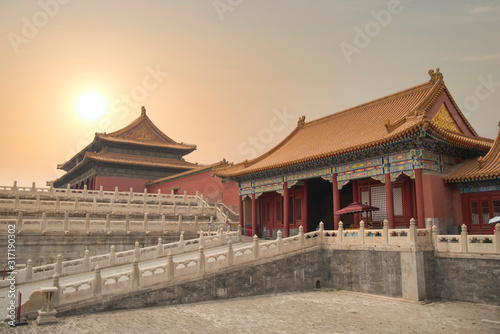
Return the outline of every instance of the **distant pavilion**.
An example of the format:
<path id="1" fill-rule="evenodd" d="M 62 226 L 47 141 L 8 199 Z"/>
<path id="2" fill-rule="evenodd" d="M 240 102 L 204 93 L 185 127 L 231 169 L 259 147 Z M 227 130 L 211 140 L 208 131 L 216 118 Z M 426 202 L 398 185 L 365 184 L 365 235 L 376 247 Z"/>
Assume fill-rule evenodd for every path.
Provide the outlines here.
<path id="1" fill-rule="evenodd" d="M 110 133 L 96 133 L 93 141 L 65 163 L 58 165 L 58 168 L 67 172 L 52 183 L 54 187 L 64 187 L 68 185 L 72 188 L 82 189 L 86 186 L 88 190 L 98 190 L 102 186 L 104 190 L 114 190 L 116 186 L 121 191 L 128 191 L 131 187 L 135 191 L 144 191 L 147 183 L 152 181 L 199 167 L 199 165 L 185 161 L 183 157 L 196 149 L 196 145 L 192 145 L 176 142 L 157 128 L 146 114 L 146 109 L 142 106 L 141 115 L 135 120 L 123 129 Z"/>

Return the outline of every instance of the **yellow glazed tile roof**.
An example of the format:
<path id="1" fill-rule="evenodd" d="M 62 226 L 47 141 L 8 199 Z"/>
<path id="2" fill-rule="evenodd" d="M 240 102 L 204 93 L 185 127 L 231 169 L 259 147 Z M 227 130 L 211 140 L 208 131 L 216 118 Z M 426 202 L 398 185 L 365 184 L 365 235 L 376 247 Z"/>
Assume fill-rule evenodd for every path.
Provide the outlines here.
<path id="1" fill-rule="evenodd" d="M 428 82 L 352 108 L 306 123 L 304 117 L 300 118 L 296 128 L 278 145 L 258 158 L 216 170 L 215 174 L 222 177 L 233 177 L 288 166 L 332 156 L 343 154 L 383 144 L 405 136 L 418 131 L 423 127 L 431 128 L 447 139 L 466 146 L 478 147 L 486 150 L 491 146 L 491 142 L 477 135 L 460 111 L 445 86 L 438 68 L 437 72 L 429 71 L 432 79 Z M 427 113 L 444 90 L 455 106 L 465 125 L 474 136 L 468 136 L 443 129 L 427 119 Z"/>
<path id="2" fill-rule="evenodd" d="M 500 130 L 493 145 L 487 154 L 483 157 L 468 160 L 463 163 L 454 171 L 444 178 L 445 182 L 473 181 L 476 180 L 496 178 L 500 178 Z M 500 128 L 500 121 L 499 126 Z"/>

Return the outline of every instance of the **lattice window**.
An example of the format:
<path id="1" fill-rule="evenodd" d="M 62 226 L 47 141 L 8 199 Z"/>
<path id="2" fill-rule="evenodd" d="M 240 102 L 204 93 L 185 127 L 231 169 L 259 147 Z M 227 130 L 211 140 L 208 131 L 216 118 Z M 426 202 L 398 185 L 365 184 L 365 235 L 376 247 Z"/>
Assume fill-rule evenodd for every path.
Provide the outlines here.
<path id="1" fill-rule="evenodd" d="M 479 216 L 478 203 L 476 202 L 471 202 L 470 205 L 471 212 L 471 216 L 472 224 L 479 224 Z"/>
<path id="2" fill-rule="evenodd" d="M 493 211 L 493 217 L 500 216 L 500 200 L 494 200 L 492 201 Z"/>
<path id="3" fill-rule="evenodd" d="M 482 221 L 483 224 L 487 224 L 490 218 L 489 213 L 489 203 L 486 199 L 486 201 L 482 200 L 484 201 L 481 201 L 481 205 Z"/>
<path id="4" fill-rule="evenodd" d="M 403 203 L 402 192 L 402 188 L 398 187 L 394 187 L 396 188 L 393 188 L 393 195 L 394 215 L 397 216 L 402 216 L 403 214 Z"/>
<path id="5" fill-rule="evenodd" d="M 374 211 L 372 214 L 372 220 L 375 221 L 382 221 L 387 218 L 386 205 L 385 186 L 375 186 L 370 188 L 371 194 L 371 205 L 374 206 L 378 207 L 381 209 L 378 211 Z"/>

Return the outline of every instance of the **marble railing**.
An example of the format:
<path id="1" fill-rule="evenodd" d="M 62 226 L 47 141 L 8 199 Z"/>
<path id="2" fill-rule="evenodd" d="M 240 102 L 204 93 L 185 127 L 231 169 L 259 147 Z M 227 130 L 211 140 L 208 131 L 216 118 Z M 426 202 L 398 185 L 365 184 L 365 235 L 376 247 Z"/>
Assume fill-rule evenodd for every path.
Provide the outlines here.
<path id="1" fill-rule="evenodd" d="M 418 229 L 413 218 L 408 229 L 389 229 L 385 220 L 383 229 L 366 229 L 361 221 L 359 230 L 344 230 L 341 222 L 338 230 L 324 230 L 322 222 L 317 231 L 305 233 L 300 226 L 298 235 L 282 239 L 282 232 L 278 231 L 276 240 L 261 242 L 254 235 L 252 245 L 234 249 L 231 234 L 218 234 L 219 245 L 226 244 L 228 249 L 215 254 L 205 256 L 205 248 L 201 242 L 192 247 L 198 247 L 198 255 L 188 259 L 174 261 L 173 256 L 174 252 L 169 250 L 165 263 L 140 269 L 136 258 L 129 270 L 117 274 L 102 276 L 98 265 L 94 271 L 94 277 L 77 282 L 59 285 L 59 274 L 54 275 L 53 284 L 58 290 L 54 299 L 57 307 L 82 301 L 95 299 L 128 292 L 160 284 L 175 284 L 178 280 L 194 279 L 210 273 L 241 265 L 308 250 L 317 247 L 331 249 L 369 250 L 400 251 L 406 249 L 410 250 L 419 248 L 428 250 L 464 252 L 479 251 L 483 253 L 500 254 L 499 246 L 500 232 L 488 237 L 484 236 L 461 236 L 467 246 L 460 242 L 445 242 L 455 237 L 437 235 L 436 228 Z M 449 245 L 458 243 L 459 247 L 449 247 L 447 251 L 443 249 L 445 243 Z M 484 248 L 471 246 L 479 243 L 488 246 Z M 239 228 L 237 236 L 242 232 Z M 486 238 L 492 242 L 485 242 Z"/>
<path id="2" fill-rule="evenodd" d="M 433 239 L 432 241 L 436 251 L 439 252 L 466 253 L 496 254 L 500 254 L 500 225 L 498 222 L 495 227 L 495 233 L 492 235 L 468 235 L 466 224 L 461 226 L 461 235 L 437 235 L 435 226 L 433 226 Z"/>
<path id="3" fill-rule="evenodd" d="M 143 261 L 152 260 L 164 257 L 169 253 L 173 255 L 197 251 L 201 245 L 206 248 L 217 247 L 226 244 L 230 241 L 237 242 L 241 240 L 241 231 L 223 231 L 221 227 L 217 233 L 205 233 L 200 230 L 200 238 L 185 240 L 183 234 L 180 235 L 180 240 L 176 242 L 166 244 L 162 244 L 162 239 L 158 238 L 158 244 L 154 246 L 139 248 L 139 243 L 135 242 L 135 248 L 131 250 L 119 252 L 115 252 L 115 246 L 110 246 L 110 253 L 93 256 L 89 256 L 89 251 L 85 250 L 85 257 L 78 259 L 67 261 L 62 261 L 62 255 L 57 255 L 57 262 L 41 266 L 33 267 L 30 259 L 25 268 L 17 271 L 15 274 L 16 278 L 16 284 L 21 284 L 30 282 L 34 282 L 51 278 L 55 274 L 62 276 L 78 274 L 92 271 L 96 266 L 103 268 L 126 264 L 132 264 L 134 260 Z M 6 280 L 0 282 L 0 287 L 7 286 L 9 282 Z"/>

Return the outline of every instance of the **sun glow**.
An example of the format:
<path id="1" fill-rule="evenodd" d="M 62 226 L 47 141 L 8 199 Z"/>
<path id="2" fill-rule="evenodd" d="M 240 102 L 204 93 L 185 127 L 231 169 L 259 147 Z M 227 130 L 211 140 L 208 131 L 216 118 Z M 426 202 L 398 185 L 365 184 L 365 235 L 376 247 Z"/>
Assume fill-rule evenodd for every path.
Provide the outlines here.
<path id="1" fill-rule="evenodd" d="M 99 93 L 93 92 L 88 92 L 79 97 L 76 104 L 77 110 L 81 117 L 87 120 L 95 120 L 101 117 L 105 113 L 106 109 L 106 102 L 104 98 Z"/>

